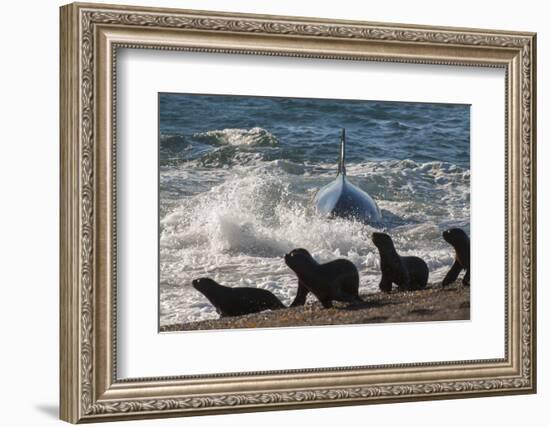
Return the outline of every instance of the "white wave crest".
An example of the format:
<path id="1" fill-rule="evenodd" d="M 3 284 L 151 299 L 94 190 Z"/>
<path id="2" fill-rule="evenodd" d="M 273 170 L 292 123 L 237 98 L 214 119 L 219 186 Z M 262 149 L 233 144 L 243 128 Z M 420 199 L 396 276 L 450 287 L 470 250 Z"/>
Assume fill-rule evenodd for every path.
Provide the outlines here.
<path id="1" fill-rule="evenodd" d="M 258 127 L 254 127 L 250 129 L 229 128 L 221 130 L 212 130 L 205 132 L 197 133 L 193 135 L 195 138 L 202 139 L 215 143 L 223 145 L 240 146 L 275 146 L 279 144 L 277 137 L 265 129 Z"/>

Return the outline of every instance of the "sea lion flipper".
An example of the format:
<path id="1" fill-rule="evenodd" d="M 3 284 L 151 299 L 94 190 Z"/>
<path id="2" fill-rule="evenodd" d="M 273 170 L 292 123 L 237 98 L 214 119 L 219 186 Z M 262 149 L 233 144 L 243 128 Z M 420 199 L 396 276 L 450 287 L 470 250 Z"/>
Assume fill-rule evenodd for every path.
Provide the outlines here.
<path id="1" fill-rule="evenodd" d="M 401 279 L 400 290 L 408 291 L 412 289 L 412 283 L 411 276 L 409 270 L 409 266 L 404 264 L 402 256 L 401 259 L 400 257 L 402 269 L 401 267 L 402 278 Z"/>
<path id="2" fill-rule="evenodd" d="M 307 295 L 308 295 L 310 291 L 309 290 L 300 279 L 298 282 L 298 287 L 296 296 L 294 300 L 291 305 L 291 307 L 302 306 L 305 304 Z"/>
<path id="3" fill-rule="evenodd" d="M 344 294 L 343 297 L 344 300 L 352 305 L 356 305 L 363 304 L 365 301 L 358 295 L 356 295 Z"/>
<path id="4" fill-rule="evenodd" d="M 288 308 L 275 296 L 273 296 L 272 305 L 271 303 L 270 309 L 273 310 L 283 309 Z"/>
<path id="5" fill-rule="evenodd" d="M 470 271 L 468 268 L 467 270 L 464 277 L 462 282 L 464 286 L 470 286 Z"/>
<path id="6" fill-rule="evenodd" d="M 459 274 L 462 269 L 462 267 L 459 262 L 456 259 L 455 261 L 443 280 L 442 284 L 443 288 L 454 282 L 457 278 Z"/>
<path id="7" fill-rule="evenodd" d="M 392 282 L 383 272 L 382 277 L 379 285 L 379 289 L 384 292 L 389 293 L 391 292 L 392 288 Z"/>
<path id="8" fill-rule="evenodd" d="M 324 299 L 320 300 L 321 303 L 324 308 L 332 308 L 333 306 L 332 301 L 329 297 L 328 299 Z"/>

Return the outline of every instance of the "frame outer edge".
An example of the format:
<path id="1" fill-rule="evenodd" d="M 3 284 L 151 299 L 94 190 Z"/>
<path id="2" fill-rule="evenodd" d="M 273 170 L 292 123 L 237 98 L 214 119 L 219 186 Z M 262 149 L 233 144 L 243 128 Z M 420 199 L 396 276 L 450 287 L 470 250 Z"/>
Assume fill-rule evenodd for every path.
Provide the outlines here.
<path id="1" fill-rule="evenodd" d="M 59 41 L 60 53 L 60 91 L 59 95 L 60 109 L 59 127 L 60 141 L 60 243 L 60 292 L 59 296 L 60 306 L 59 342 L 60 348 L 60 369 L 59 373 L 60 383 L 60 397 L 59 418 L 70 423 L 79 422 L 79 394 L 79 316 L 79 238 L 78 234 L 79 226 L 78 215 L 79 211 L 78 182 L 79 154 L 78 124 L 79 120 L 78 103 L 78 29 L 77 8 L 73 5 L 60 6 L 60 37 Z"/>
<path id="2" fill-rule="evenodd" d="M 531 281 L 532 285 L 531 294 L 531 372 L 531 384 L 532 392 L 536 394 L 538 382 L 537 371 L 537 276 L 538 272 L 537 265 L 537 113 L 537 33 L 534 33 L 531 38 L 531 73 L 530 77 L 531 85 L 531 97 L 530 112 L 531 120 L 530 124 L 531 132 L 531 197 L 530 202 L 531 216 L 530 220 L 532 233 L 531 239 Z"/>
<path id="3" fill-rule="evenodd" d="M 71 423 L 174 416 L 228 413 L 372 403 L 383 403 L 376 398 L 368 402 L 366 397 L 356 397 L 356 389 L 342 390 L 351 396 L 317 395 L 316 390 L 297 390 L 300 399 L 283 392 L 261 395 L 242 393 L 230 396 L 214 396 L 192 397 L 189 402 L 175 399 L 114 400 L 100 403 L 94 395 L 97 384 L 93 376 L 97 341 L 89 323 L 97 301 L 97 294 L 93 293 L 97 278 L 88 268 L 96 263 L 89 237 L 95 237 L 94 202 L 96 191 L 93 175 L 97 170 L 93 154 L 95 125 L 89 122 L 96 113 L 81 110 L 96 94 L 87 92 L 90 87 L 95 91 L 94 73 L 91 82 L 85 59 L 94 59 L 94 37 L 81 39 L 81 30 L 87 28 L 89 20 L 80 21 L 82 8 L 122 11 L 151 12 L 148 8 L 79 3 L 61 7 L 60 14 L 61 25 L 60 40 L 60 146 L 61 180 L 60 215 L 60 368 L 61 402 L 60 418 Z M 497 32 L 495 37 L 489 32 L 468 29 L 467 38 L 461 42 L 470 46 L 479 43 L 513 49 L 531 49 L 523 58 L 529 61 L 527 89 L 520 89 L 520 95 L 525 90 L 531 96 L 523 99 L 525 111 L 531 116 L 522 123 L 530 137 L 523 139 L 523 146 L 529 153 L 521 159 L 528 164 L 518 170 L 529 178 L 519 192 L 525 194 L 523 212 L 530 210 L 523 218 L 529 227 L 527 246 L 523 256 L 528 257 L 527 282 L 524 286 L 524 310 L 530 312 L 523 318 L 526 334 L 519 334 L 524 339 L 520 359 L 530 361 L 521 378 L 514 380 L 500 390 L 498 383 L 480 381 L 479 388 L 471 388 L 471 396 L 444 388 L 441 394 L 434 393 L 433 384 L 425 384 L 424 394 L 414 390 L 414 385 L 411 394 L 401 392 L 389 398 L 390 402 L 455 398 L 491 395 L 532 393 L 536 391 L 536 314 L 535 310 L 536 294 L 536 191 L 535 110 L 536 34 Z M 221 30 L 212 19 L 221 17 L 250 18 L 253 24 L 263 19 L 260 15 L 226 14 L 215 12 L 197 12 L 200 23 L 204 21 L 208 30 Z M 282 17 L 289 26 L 294 26 L 299 36 L 311 36 L 297 24 L 303 22 L 307 28 L 322 24 L 315 19 Z M 362 33 L 357 32 L 334 35 L 326 24 L 315 36 L 362 38 Z M 435 45 L 442 43 L 461 44 L 448 36 L 443 38 L 420 37 L 421 43 Z M 454 32 L 452 28 L 427 27 L 425 30 Z M 255 26 L 243 28 L 237 27 L 238 32 L 256 32 Z M 193 12 L 174 9 L 162 9 L 168 13 Z M 398 35 L 398 39 L 416 35 L 410 32 Z M 278 27 L 269 28 L 277 35 L 282 32 Z M 134 22 L 128 21 L 132 25 L 147 25 Z M 274 401 L 265 401 L 271 394 Z M 327 393 L 335 392 L 326 388 Z"/>
<path id="4" fill-rule="evenodd" d="M 186 13 L 198 17 L 235 19 L 245 18 L 271 21 L 273 20 L 307 24 L 315 23 L 320 24 L 347 25 L 352 26 L 357 25 L 361 26 L 366 25 L 391 28 L 405 28 L 411 30 L 454 31 L 463 31 L 471 33 L 525 37 L 532 37 L 537 33 L 528 31 L 517 31 L 492 28 L 484 28 L 453 26 L 447 27 L 430 24 L 413 24 L 400 22 L 370 21 L 351 19 L 345 19 L 323 18 L 310 15 L 302 15 L 298 16 L 260 13 L 242 12 L 200 9 L 191 9 L 180 7 L 147 6 L 139 5 L 117 4 L 99 2 L 77 1 L 71 4 L 82 9 L 92 9 L 108 11 L 118 11 L 123 10 L 129 13 L 176 14 Z"/>

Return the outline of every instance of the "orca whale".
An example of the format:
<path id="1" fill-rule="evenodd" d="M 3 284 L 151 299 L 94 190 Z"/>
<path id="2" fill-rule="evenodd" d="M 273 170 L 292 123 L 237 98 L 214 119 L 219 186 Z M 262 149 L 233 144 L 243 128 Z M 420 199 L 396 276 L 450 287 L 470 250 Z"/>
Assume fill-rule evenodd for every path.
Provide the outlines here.
<path id="1" fill-rule="evenodd" d="M 381 212 L 373 198 L 350 181 L 346 174 L 345 159 L 346 137 L 345 128 L 341 132 L 338 172 L 335 180 L 320 189 L 315 195 L 314 202 L 317 212 L 322 215 L 328 217 L 338 217 L 357 220 L 369 224 L 373 224 L 381 221 Z"/>

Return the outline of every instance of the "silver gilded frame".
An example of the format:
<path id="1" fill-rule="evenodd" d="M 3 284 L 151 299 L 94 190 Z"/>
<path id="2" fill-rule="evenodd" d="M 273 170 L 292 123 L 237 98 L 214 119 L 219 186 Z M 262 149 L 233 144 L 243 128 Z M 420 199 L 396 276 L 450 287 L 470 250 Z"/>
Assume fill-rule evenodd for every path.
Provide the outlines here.
<path id="1" fill-rule="evenodd" d="M 72 423 L 81 422 L 374 403 L 526 393 L 536 391 L 536 295 L 535 68 L 536 37 L 533 33 L 447 28 L 274 16 L 251 15 L 77 3 L 61 7 L 60 134 L 61 138 L 60 297 L 60 350 L 61 418 Z M 118 48 L 150 49 L 306 57 L 326 59 L 499 67 L 506 69 L 506 96 L 505 253 L 505 355 L 503 359 L 241 373 L 162 378 L 116 379 L 116 61 Z"/>

